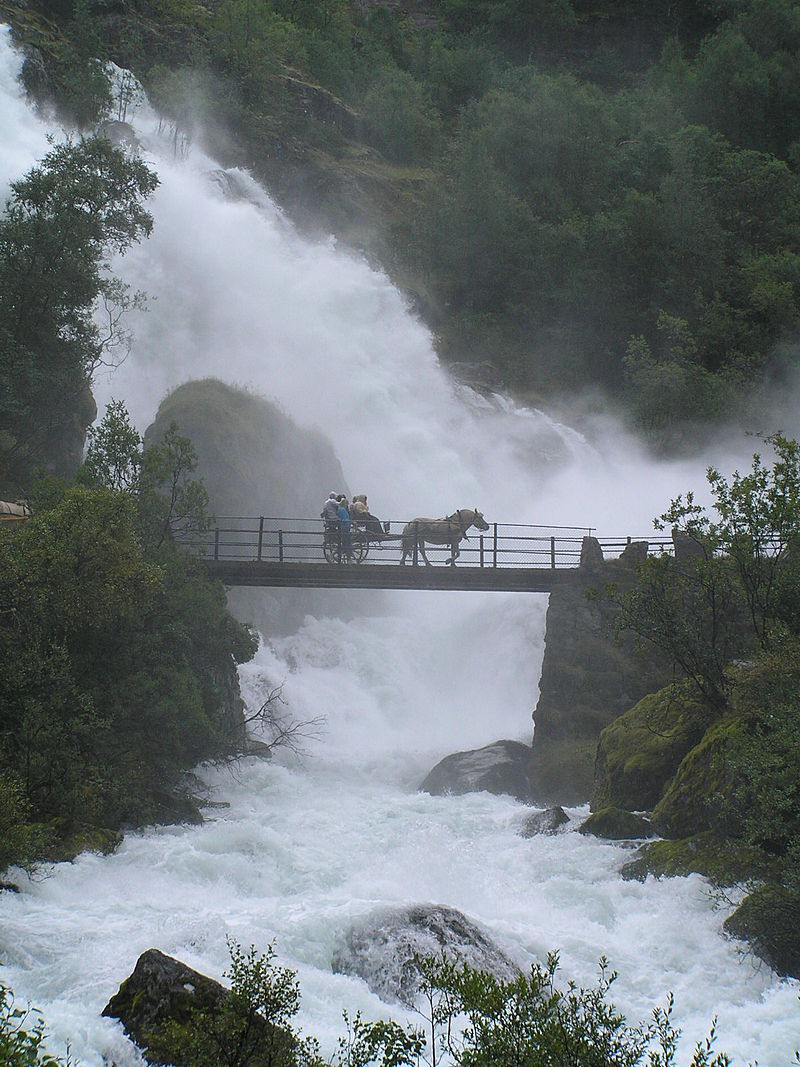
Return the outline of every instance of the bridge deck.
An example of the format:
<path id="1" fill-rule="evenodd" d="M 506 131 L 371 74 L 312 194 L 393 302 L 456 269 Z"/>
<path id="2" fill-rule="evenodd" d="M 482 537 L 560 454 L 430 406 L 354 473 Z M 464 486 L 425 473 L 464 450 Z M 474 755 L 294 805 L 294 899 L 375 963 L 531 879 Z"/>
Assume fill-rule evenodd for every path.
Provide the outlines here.
<path id="1" fill-rule="evenodd" d="M 273 587 L 360 588 L 425 590 L 520 591 L 546 593 L 575 575 L 577 568 L 517 567 L 513 568 L 462 566 L 421 566 L 337 564 L 214 559 L 205 561 L 210 573 L 228 586 Z"/>

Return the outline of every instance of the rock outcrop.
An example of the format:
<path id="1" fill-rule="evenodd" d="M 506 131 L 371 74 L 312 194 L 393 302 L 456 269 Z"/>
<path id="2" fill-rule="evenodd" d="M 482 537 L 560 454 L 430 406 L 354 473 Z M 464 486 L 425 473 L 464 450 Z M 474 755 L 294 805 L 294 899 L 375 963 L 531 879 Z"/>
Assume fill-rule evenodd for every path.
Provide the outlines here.
<path id="1" fill-rule="evenodd" d="M 538 704 L 534 712 L 535 732 L 531 766 L 533 795 L 538 803 L 573 805 L 586 802 L 592 793 L 596 750 L 601 731 L 648 694 L 664 687 L 671 679 L 671 668 L 660 654 L 639 651 L 632 637 L 614 632 L 613 619 L 617 609 L 614 601 L 603 594 L 607 586 L 614 585 L 620 594 L 636 584 L 636 567 L 646 550 L 640 543 L 629 546 L 618 560 L 604 562 L 599 544 L 592 538 L 584 538 L 581 555 L 581 566 L 572 581 L 560 585 L 550 594 L 546 625 L 546 638 Z"/>
<path id="2" fill-rule="evenodd" d="M 509 740 L 500 740 L 480 749 L 455 753 L 444 758 L 429 773 L 420 785 L 420 790 L 435 795 L 462 795 L 466 793 L 484 791 L 501 795 L 510 795 L 523 802 L 531 800 L 530 762 L 532 749 L 522 743 Z"/>
<path id="3" fill-rule="evenodd" d="M 646 696 L 602 731 L 597 749 L 594 786 L 591 801 L 593 812 L 612 805 L 629 810 L 652 810 L 659 801 L 685 756 L 702 738 L 709 723 L 709 712 L 696 698 L 685 684 L 675 684 Z"/>
<path id="4" fill-rule="evenodd" d="M 557 806 L 532 813 L 526 816 L 519 831 L 519 835 L 524 838 L 529 838 L 540 835 L 553 835 L 559 832 L 570 823 L 569 817 L 561 807 Z"/>
<path id="5" fill-rule="evenodd" d="M 352 927 L 333 956 L 332 965 L 334 972 L 360 977 L 383 1000 L 389 1003 L 396 1002 L 413 1007 L 421 975 L 414 958 L 439 957 L 443 954 L 450 960 L 489 972 L 504 980 L 513 980 L 520 972 L 519 968 L 485 932 L 458 910 L 440 905 L 413 905 L 404 907 L 380 909 Z"/>
<path id="6" fill-rule="evenodd" d="M 655 836 L 655 832 L 652 827 L 649 820 L 638 814 L 621 809 L 613 806 L 609 806 L 593 813 L 583 822 L 579 828 L 580 833 L 610 840 L 622 840 L 647 838 Z"/>
<path id="7" fill-rule="evenodd" d="M 133 972 L 122 984 L 103 1010 L 102 1015 L 118 1019 L 131 1039 L 146 1054 L 149 1045 L 162 1026 L 171 1021 L 185 1023 L 195 1011 L 216 1010 L 230 994 L 221 984 L 156 949 L 150 948 L 140 956 Z M 159 1058 L 151 1059 L 144 1055 L 148 1063 L 159 1063 Z"/>
<path id="8" fill-rule="evenodd" d="M 776 885 L 764 885 L 748 895 L 732 915 L 724 921 L 723 928 L 729 936 L 746 941 L 753 953 L 765 962 L 781 976 L 800 978 L 800 894 Z"/>
<path id="9" fill-rule="evenodd" d="M 212 378 L 185 383 L 162 401 L 155 420 L 146 433 L 146 444 L 156 443 L 174 420 L 181 434 L 190 438 L 198 456 L 197 475 L 202 478 L 209 495 L 211 512 L 217 516 L 283 516 L 316 519 L 331 488 L 348 492 L 342 468 L 329 440 L 321 433 L 300 428 L 273 403 L 264 398 Z M 265 632 L 292 632 L 308 613 L 320 613 L 330 601 L 325 590 L 262 590 L 234 589 L 227 594 L 231 612 Z M 336 610 L 339 615 L 361 614 L 379 602 L 374 592 L 336 591 Z"/>
<path id="10" fill-rule="evenodd" d="M 224 1032 L 228 1023 L 241 1035 L 246 1035 L 247 1045 L 255 1050 L 261 1043 L 272 1050 L 277 1062 L 283 1062 L 282 1048 L 290 1049 L 295 1041 L 289 1032 L 276 1027 L 254 1011 L 243 1018 L 231 998 L 231 991 L 213 979 L 152 947 L 141 955 L 132 973 L 122 984 L 103 1010 L 103 1016 L 119 1019 L 128 1035 L 139 1048 L 147 1064 L 162 1065 L 188 1061 L 176 1058 L 185 1052 L 180 1035 L 175 1033 L 174 1026 L 187 1027 L 189 1032 L 201 1025 L 214 1030 L 213 1021 L 217 1019 L 216 1030 Z M 221 1022 L 227 1009 L 233 1009 L 228 1019 Z M 257 1062 L 248 1058 L 246 1062 Z"/>

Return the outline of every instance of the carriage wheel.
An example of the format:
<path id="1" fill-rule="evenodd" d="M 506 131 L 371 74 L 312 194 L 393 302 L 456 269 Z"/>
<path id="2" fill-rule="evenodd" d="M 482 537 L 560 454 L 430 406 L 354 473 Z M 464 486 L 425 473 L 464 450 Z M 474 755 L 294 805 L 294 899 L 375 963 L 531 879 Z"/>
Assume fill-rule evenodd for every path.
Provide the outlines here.
<path id="1" fill-rule="evenodd" d="M 333 564 L 339 564 L 340 558 L 338 539 L 326 537 L 323 543 L 323 550 L 324 556 L 327 562 Z"/>
<path id="2" fill-rule="evenodd" d="M 367 556 L 369 552 L 369 539 L 363 535 L 359 534 L 353 536 L 352 541 L 353 559 L 356 564 L 361 563 Z"/>

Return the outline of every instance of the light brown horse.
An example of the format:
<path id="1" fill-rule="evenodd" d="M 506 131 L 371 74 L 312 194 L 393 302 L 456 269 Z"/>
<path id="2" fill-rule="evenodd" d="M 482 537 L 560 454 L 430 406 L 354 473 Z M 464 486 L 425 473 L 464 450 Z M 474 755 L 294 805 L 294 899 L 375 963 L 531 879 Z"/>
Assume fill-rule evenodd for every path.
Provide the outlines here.
<path id="1" fill-rule="evenodd" d="M 447 563 L 455 567 L 455 561 L 460 553 L 459 544 L 467 535 L 467 530 L 473 526 L 482 531 L 489 530 L 489 525 L 480 512 L 475 509 L 460 509 L 453 514 L 442 519 L 416 518 L 405 525 L 402 534 L 402 557 L 400 563 L 404 564 L 407 556 L 413 556 L 415 544 L 426 565 L 431 565 L 424 550 L 425 543 L 440 545 L 450 545 L 451 556 Z"/>

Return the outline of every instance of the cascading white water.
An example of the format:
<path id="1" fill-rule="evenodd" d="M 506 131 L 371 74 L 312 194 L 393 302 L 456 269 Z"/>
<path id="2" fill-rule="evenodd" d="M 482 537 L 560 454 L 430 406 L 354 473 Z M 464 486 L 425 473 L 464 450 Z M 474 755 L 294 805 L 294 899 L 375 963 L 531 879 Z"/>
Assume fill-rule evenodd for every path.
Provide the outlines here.
<path id="1" fill-rule="evenodd" d="M 274 939 L 281 960 L 298 969 L 303 993 L 302 1024 L 333 1048 L 343 1006 L 373 1018 L 388 1011 L 359 981 L 330 973 L 331 952 L 350 922 L 383 903 L 434 902 L 457 906 L 479 921 L 522 963 L 560 947 L 564 976 L 591 984 L 603 952 L 620 974 L 614 998 L 631 1019 L 644 1019 L 672 988 L 688 1048 L 718 1014 L 720 1042 L 741 1064 L 755 1058 L 768 1067 L 789 1062 L 798 1029 L 797 985 L 754 970 L 719 933 L 729 904 L 716 908 L 701 878 L 626 884 L 617 876 L 627 848 L 571 834 L 523 841 L 516 833 L 524 813 L 518 803 L 486 795 L 436 799 L 414 791 L 423 773 L 441 754 L 507 737 L 528 740 L 541 660 L 545 599 L 533 595 L 393 594 L 390 615 L 359 621 L 310 617 L 296 635 L 266 642 L 242 672 L 243 694 L 256 706 L 266 686 L 280 683 L 294 717 L 327 717 L 305 760 L 243 761 L 236 769 L 201 769 L 221 807 L 202 828 L 161 828 L 129 835 L 116 855 L 106 858 L 86 855 L 0 898 L 0 978 L 45 1011 L 55 1050 L 69 1037 L 75 1055 L 87 1064 L 141 1062 L 119 1028 L 98 1014 L 143 949 L 154 945 L 215 976 L 227 965 L 226 935 L 262 947 Z M 596 526 L 606 533 L 640 534 L 675 493 L 703 482 L 700 464 L 653 465 L 620 433 L 613 448 L 594 447 L 538 412 L 485 402 L 452 386 L 438 366 L 428 334 L 384 277 L 334 245 L 304 242 L 247 174 L 209 177 L 216 165 L 197 151 L 180 164 L 163 155 L 145 115 L 140 136 L 163 182 L 153 202 L 154 236 L 116 265 L 128 282 L 150 293 L 150 309 L 132 323 L 136 344 L 126 364 L 97 383 L 98 399 L 122 398 L 143 430 L 166 390 L 191 377 L 216 376 L 275 398 L 297 422 L 326 430 L 353 488 L 367 490 L 380 513 L 401 516 L 478 505 L 491 520 Z M 0 192 L 47 150 L 44 125 L 26 109 L 15 80 L 20 60 L 0 38 Z M 223 195 L 223 183 L 243 196 Z"/>

